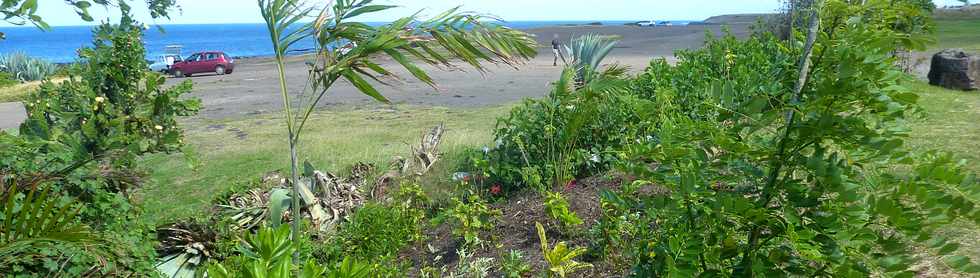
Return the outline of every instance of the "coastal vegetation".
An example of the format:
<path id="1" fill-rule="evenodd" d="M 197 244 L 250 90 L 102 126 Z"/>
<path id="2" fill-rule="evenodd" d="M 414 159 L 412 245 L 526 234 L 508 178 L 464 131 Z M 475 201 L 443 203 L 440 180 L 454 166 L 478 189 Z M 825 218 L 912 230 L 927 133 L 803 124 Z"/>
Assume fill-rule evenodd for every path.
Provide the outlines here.
<path id="1" fill-rule="evenodd" d="M 24 53 L 9 53 L 0 55 L 0 73 L 4 73 L 3 78 L 16 80 L 21 82 L 40 81 L 53 75 L 58 70 L 58 66 L 50 62 L 37 58 L 31 57 Z"/>
<path id="2" fill-rule="evenodd" d="M 486 62 L 517 65 L 535 53 L 526 34 L 480 21 L 479 16 L 453 11 L 417 23 L 412 17 L 376 28 L 353 22 L 357 15 L 390 9 L 364 0 L 340 0 L 301 29 L 284 28 L 315 11 L 288 0 L 260 1 L 277 54 L 285 112 L 241 120 L 178 120 L 196 114 L 200 103 L 185 96 L 193 89 L 189 82 L 163 89 L 163 76 L 147 71 L 139 25 L 126 15 L 119 24 L 97 26 L 92 47 L 79 52 L 86 62 L 71 67 L 66 81 L 44 81 L 26 100 L 29 118 L 16 133 L 0 132 L 0 255 L 0 273 L 46 276 L 107 276 L 324 277 L 426 277 L 777 276 L 945 276 L 978 274 L 980 210 L 976 160 L 980 96 L 930 87 L 894 66 L 896 49 L 924 49 L 930 28 L 905 28 L 894 21 L 930 23 L 917 1 L 802 1 L 792 9 L 793 33 L 786 39 L 761 31 L 741 40 L 729 34 L 708 35 L 703 48 L 678 51 L 675 64 L 657 58 L 636 75 L 602 61 L 617 41 L 601 35 L 578 36 L 569 47 L 572 58 L 546 97 L 498 107 L 458 109 L 397 105 L 363 109 L 315 111 L 316 104 L 341 77 L 381 103 L 387 99 L 375 86 L 387 84 L 392 72 L 374 61 L 384 54 L 425 84 L 436 84 L 415 62 L 453 68 L 459 62 L 481 70 Z M 291 101 L 281 61 L 290 43 L 309 35 L 320 41 L 301 106 Z M 967 30 L 939 20 L 940 44 Z M 352 40 L 358 46 L 342 55 L 327 46 Z"/>

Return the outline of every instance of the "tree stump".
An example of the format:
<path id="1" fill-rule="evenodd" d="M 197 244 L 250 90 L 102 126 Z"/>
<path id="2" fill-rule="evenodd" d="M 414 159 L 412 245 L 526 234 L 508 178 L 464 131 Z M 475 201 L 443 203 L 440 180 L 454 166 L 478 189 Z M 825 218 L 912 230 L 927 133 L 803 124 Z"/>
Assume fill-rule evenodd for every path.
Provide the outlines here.
<path id="1" fill-rule="evenodd" d="M 947 49 L 933 55 L 930 71 L 928 75 L 930 85 L 942 86 L 949 89 L 964 90 L 977 90 L 980 86 L 980 56 L 968 54 L 961 49 Z"/>

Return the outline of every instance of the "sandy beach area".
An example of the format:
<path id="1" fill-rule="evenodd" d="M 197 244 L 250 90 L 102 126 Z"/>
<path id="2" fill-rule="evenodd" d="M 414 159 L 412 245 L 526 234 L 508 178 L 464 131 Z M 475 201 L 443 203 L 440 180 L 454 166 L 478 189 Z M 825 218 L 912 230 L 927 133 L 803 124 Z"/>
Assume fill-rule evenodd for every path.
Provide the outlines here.
<path id="1" fill-rule="evenodd" d="M 416 80 L 407 80 L 390 87 L 379 87 L 384 95 L 397 104 L 426 105 L 452 107 L 473 107 L 511 103 L 530 97 L 546 96 L 552 82 L 558 78 L 562 68 L 553 66 L 553 57 L 550 47 L 550 41 L 556 33 L 561 40 L 567 42 L 570 37 L 592 33 L 620 36 L 621 40 L 606 61 L 627 66 L 634 72 L 642 71 L 654 57 L 662 57 L 672 61 L 674 50 L 696 48 L 703 45 L 706 31 L 721 35 L 725 27 L 721 25 L 700 25 L 659 27 L 611 26 L 559 26 L 524 30 L 536 35 L 541 46 L 538 56 L 521 67 L 489 66 L 486 74 L 467 68 L 463 71 L 443 71 L 430 67 L 426 67 L 439 86 L 437 91 Z M 204 108 L 195 119 L 208 120 L 240 119 L 255 115 L 281 111 L 282 100 L 278 92 L 277 73 L 273 58 L 239 58 L 233 74 L 220 76 L 207 74 L 197 75 L 190 78 L 169 78 L 166 84 L 174 85 L 189 79 L 194 84 L 192 96 L 202 99 Z M 375 100 L 362 95 L 345 81 L 339 81 L 320 103 L 320 108 L 374 106 L 378 104 Z M 298 56 L 290 58 L 287 67 L 287 76 L 291 85 L 290 91 L 296 100 L 301 94 L 306 77 L 306 61 L 309 57 Z M 15 105 L 1 105 L 0 110 L 0 128 L 15 128 L 24 119 L 23 110 Z M 410 77 L 407 72 L 393 61 L 382 59 L 380 63 L 403 77 Z M 748 35 L 749 29 L 747 24 L 734 24 L 727 27 L 734 34 L 740 37 Z"/>

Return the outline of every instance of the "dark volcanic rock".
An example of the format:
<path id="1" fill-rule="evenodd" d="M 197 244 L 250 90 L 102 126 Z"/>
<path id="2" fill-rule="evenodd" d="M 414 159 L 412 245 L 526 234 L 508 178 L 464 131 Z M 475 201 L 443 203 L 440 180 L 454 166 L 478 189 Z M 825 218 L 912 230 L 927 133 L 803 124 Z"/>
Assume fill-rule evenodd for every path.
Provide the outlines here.
<path id="1" fill-rule="evenodd" d="M 930 71 L 928 75 L 930 85 L 940 86 L 951 89 L 964 90 L 975 90 L 980 88 L 980 56 L 976 55 L 971 55 L 960 49 L 947 49 L 933 55 Z"/>

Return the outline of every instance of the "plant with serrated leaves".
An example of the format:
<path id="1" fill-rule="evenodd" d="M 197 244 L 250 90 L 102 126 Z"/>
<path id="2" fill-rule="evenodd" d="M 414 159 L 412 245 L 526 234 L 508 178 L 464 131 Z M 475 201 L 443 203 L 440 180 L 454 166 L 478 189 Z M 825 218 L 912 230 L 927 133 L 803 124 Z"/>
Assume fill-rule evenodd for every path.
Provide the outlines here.
<path id="1" fill-rule="evenodd" d="M 326 2 L 311 23 L 299 23 L 317 10 L 301 0 L 258 0 L 260 11 L 267 25 L 272 44 L 279 76 L 279 90 L 283 100 L 291 162 L 291 180 L 298 181 L 300 173 L 297 146 L 301 134 L 310 115 L 337 80 L 346 79 L 360 92 L 382 102 L 389 102 L 367 79 L 389 85 L 385 79 L 396 78 L 394 73 L 375 62 L 380 55 L 389 57 L 406 69 L 415 78 L 435 88 L 435 81 L 415 63 L 419 62 L 443 68 L 455 68 L 451 60 L 460 60 L 482 72 L 485 70 L 483 62 L 516 66 L 534 56 L 536 43 L 529 34 L 486 21 L 488 17 L 479 14 L 460 12 L 454 8 L 429 19 L 419 19 L 418 14 L 401 18 L 377 27 L 352 20 L 360 16 L 387 11 L 395 6 L 373 4 L 371 0 L 340 0 Z M 313 39 L 315 47 L 314 55 L 309 64 L 307 84 L 303 84 L 304 92 L 299 110 L 294 110 L 294 103 L 288 91 L 285 67 L 285 56 L 294 44 L 305 39 Z M 300 207 L 299 198 L 293 198 L 293 215 L 299 215 Z M 349 43 L 353 46 L 347 51 L 338 51 L 336 46 Z M 299 217 L 295 217 L 293 223 L 295 233 L 299 232 Z M 299 196 L 298 182 L 294 182 L 293 196 Z"/>
<path id="2" fill-rule="evenodd" d="M 569 248 L 566 242 L 559 242 L 552 248 L 548 241 L 544 227 L 538 222 L 535 223 L 539 238 L 542 254 L 549 267 L 546 272 L 548 277 L 565 277 L 577 271 L 593 267 L 592 264 L 575 261 L 575 258 L 589 251 L 584 247 Z"/>
<path id="3" fill-rule="evenodd" d="M 583 224 L 583 222 L 574 212 L 570 210 L 568 202 L 560 192 L 546 192 L 544 204 L 546 212 L 551 218 L 556 220 L 561 224 L 563 228 L 571 228 Z"/>
<path id="4" fill-rule="evenodd" d="M 457 197 L 452 198 L 452 206 L 448 209 L 447 213 L 453 228 L 453 234 L 463 238 L 467 246 L 471 246 L 481 242 L 480 236 L 483 232 L 491 230 L 496 225 L 497 219 L 501 214 L 499 210 L 491 208 L 482 198 L 475 194 L 472 194 L 464 201 Z"/>

